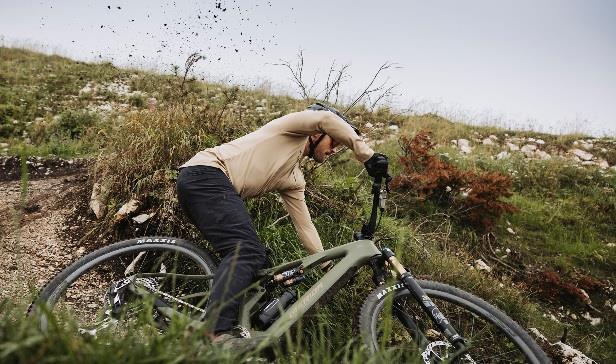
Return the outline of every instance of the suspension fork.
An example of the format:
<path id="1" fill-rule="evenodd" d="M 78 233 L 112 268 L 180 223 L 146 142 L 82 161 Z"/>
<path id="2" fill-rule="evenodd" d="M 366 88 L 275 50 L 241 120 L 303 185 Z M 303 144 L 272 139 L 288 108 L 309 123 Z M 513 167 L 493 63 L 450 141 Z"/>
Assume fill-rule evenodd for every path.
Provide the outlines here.
<path id="1" fill-rule="evenodd" d="M 396 257 L 394 253 L 388 248 L 382 249 L 382 256 L 393 268 L 400 280 L 411 293 L 420 305 L 424 311 L 431 319 L 434 323 L 446 337 L 449 342 L 457 349 L 458 355 L 466 350 L 465 341 L 457 332 L 453 326 L 449 322 L 412 276 L 411 272 L 406 270 Z"/>

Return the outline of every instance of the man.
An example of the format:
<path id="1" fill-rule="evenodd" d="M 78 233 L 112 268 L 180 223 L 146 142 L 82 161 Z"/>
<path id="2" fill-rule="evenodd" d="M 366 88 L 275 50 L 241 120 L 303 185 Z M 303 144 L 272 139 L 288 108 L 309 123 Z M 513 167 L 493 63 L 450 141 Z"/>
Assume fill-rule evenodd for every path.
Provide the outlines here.
<path id="1" fill-rule="evenodd" d="M 231 337 L 237 320 L 240 301 L 236 296 L 253 282 L 256 272 L 264 266 L 267 260 L 265 247 L 259 240 L 242 199 L 273 191 L 279 193 L 303 245 L 310 254 L 323 251 L 321 240 L 313 224 L 304 198 L 305 182 L 299 165 L 300 160 L 306 156 L 323 163 L 340 145 L 350 147 L 359 161 L 364 162 L 370 175 L 375 174 L 375 169 L 387 163 L 386 157 L 375 152 L 359 137 L 357 129 L 350 125 L 339 112 L 322 104 L 314 104 L 304 111 L 292 113 L 271 121 L 254 132 L 222 145 L 201 151 L 180 167 L 177 183 L 178 201 L 187 215 L 213 247 L 222 259 L 215 275 L 213 288 L 208 303 L 208 312 L 218 312 L 213 331 L 215 342 Z"/>

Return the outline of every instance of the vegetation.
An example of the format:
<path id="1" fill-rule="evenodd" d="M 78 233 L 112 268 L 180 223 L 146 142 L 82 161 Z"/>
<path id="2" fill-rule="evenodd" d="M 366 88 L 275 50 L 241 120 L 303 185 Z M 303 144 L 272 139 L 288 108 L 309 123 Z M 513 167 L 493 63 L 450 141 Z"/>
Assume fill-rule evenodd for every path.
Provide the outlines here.
<path id="1" fill-rule="evenodd" d="M 613 282 L 616 277 L 616 249 L 607 245 L 616 242 L 616 175 L 594 167 L 582 167 L 568 159 L 532 160 L 517 155 L 495 161 L 496 147 L 478 143 L 471 154 L 461 153 L 450 141 L 462 138 L 481 140 L 481 136 L 541 138 L 556 156 L 587 136 L 560 136 L 459 124 L 434 115 L 399 115 L 384 107 L 372 112 L 358 105 L 347 113 L 365 132 L 377 151 L 390 155 L 393 175 L 413 178 L 392 196 L 389 209 L 380 226 L 376 244 L 393 248 L 416 275 L 449 283 L 479 295 L 504 310 L 525 327 L 536 327 L 552 341 L 557 341 L 567 326 L 569 343 L 599 361 L 609 362 L 616 359 L 611 349 L 616 346 Z M 196 81 L 177 75 L 159 75 L 133 70 L 120 70 L 109 64 L 86 64 L 55 56 L 45 56 L 23 50 L 0 48 L 0 143 L 6 143 L 4 154 L 92 158 L 88 190 L 96 181 L 106 192 L 107 215 L 97 221 L 82 239 L 92 248 L 122 238 L 145 234 L 170 234 L 200 240 L 199 234 L 179 210 L 175 193 L 176 167 L 203 149 L 236 138 L 286 113 L 304 108 L 307 101 L 269 94 L 263 90 L 247 90 Z M 0 305 L 0 362 L 122 361 L 126 362 L 237 361 L 231 354 L 205 350 L 200 337 L 188 332 L 179 324 L 164 335 L 153 333 L 89 339 L 64 330 L 45 335 L 22 315 L 25 302 L 4 302 Z M 362 167 L 347 150 L 320 167 L 305 161 L 308 206 L 326 248 L 348 242 L 368 210 L 370 185 Z M 362 271 L 353 286 L 346 287 L 333 301 L 297 328 L 285 352 L 279 350 L 276 362 L 380 362 L 388 358 L 369 358 L 354 339 L 357 311 L 372 286 L 368 272 Z M 284 209 L 274 193 L 247 202 L 261 239 L 273 252 L 276 263 L 296 258 L 304 254 Z M 452 213 L 451 205 L 444 205 L 428 196 L 441 196 L 446 187 L 463 188 L 482 179 L 494 191 L 483 203 L 487 212 L 471 224 Z M 146 230 L 136 233 L 132 221 L 114 222 L 113 215 L 121 205 L 133 197 L 142 201 L 140 211 L 156 214 Z M 424 129 L 430 130 L 429 163 L 409 173 L 410 158 L 418 158 L 409 142 Z M 578 290 L 586 292 L 602 323 L 593 326 L 580 316 L 591 309 Z M 597 153 L 608 161 L 616 149 L 614 141 L 604 137 L 594 143 L 607 149 Z M 491 273 L 472 268 L 476 259 L 482 259 L 493 267 Z M 436 164 L 440 169 L 439 179 L 426 180 Z"/>

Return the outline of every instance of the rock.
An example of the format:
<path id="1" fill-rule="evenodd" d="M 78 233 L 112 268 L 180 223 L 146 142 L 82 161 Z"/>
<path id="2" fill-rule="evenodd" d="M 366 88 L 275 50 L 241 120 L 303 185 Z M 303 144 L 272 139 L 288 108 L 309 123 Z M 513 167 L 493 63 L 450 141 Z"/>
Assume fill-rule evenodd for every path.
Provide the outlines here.
<path id="1" fill-rule="evenodd" d="M 537 139 L 535 142 L 536 144 L 543 145 L 545 144 L 545 141 L 541 139 Z"/>
<path id="2" fill-rule="evenodd" d="M 147 99 L 147 105 L 149 110 L 155 110 L 157 105 L 157 99 L 153 97 L 151 97 Z"/>
<path id="3" fill-rule="evenodd" d="M 616 243 L 609 243 L 608 242 L 607 247 L 616 247 Z"/>
<path id="4" fill-rule="evenodd" d="M 538 150 L 535 152 L 535 156 L 542 160 L 548 160 L 552 158 L 552 156 L 548 153 L 544 151 L 540 150 Z"/>
<path id="5" fill-rule="evenodd" d="M 105 193 L 102 187 L 98 182 L 93 185 L 92 195 L 91 193 L 90 201 L 89 205 L 98 220 L 106 214 L 106 205 L 104 201 L 104 197 Z"/>
<path id="6" fill-rule="evenodd" d="M 514 235 L 516 234 L 514 230 L 510 227 L 509 226 L 506 230 L 511 234 Z"/>
<path id="7" fill-rule="evenodd" d="M 528 142 L 534 143 L 536 140 L 535 138 L 529 137 L 526 139 Z"/>
<path id="8" fill-rule="evenodd" d="M 601 322 L 601 318 L 595 318 L 591 317 L 589 312 L 586 312 L 582 317 L 590 321 L 590 323 L 592 326 L 596 326 L 600 324 Z"/>
<path id="9" fill-rule="evenodd" d="M 595 162 L 597 166 L 598 166 L 602 169 L 608 169 L 610 167 L 608 162 L 606 160 L 602 159 L 599 159 Z"/>
<path id="10" fill-rule="evenodd" d="M 555 362 L 566 364 L 598 364 L 590 358 L 580 351 L 574 348 L 567 344 L 563 343 L 559 341 L 560 342 L 553 343 L 551 347 L 554 357 L 559 359 Z"/>
<path id="11" fill-rule="evenodd" d="M 502 151 L 496 155 L 496 160 L 500 160 L 504 159 L 509 158 L 509 153 L 506 151 Z"/>
<path id="12" fill-rule="evenodd" d="M 482 259 L 477 259 L 479 260 L 475 260 L 474 268 L 481 271 L 481 270 L 489 272 L 493 271 L 492 270 L 492 268 L 485 263 Z"/>
<path id="13" fill-rule="evenodd" d="M 535 152 L 533 151 L 537 150 L 537 146 L 533 144 L 527 144 L 523 146 L 522 146 L 520 150 L 525 153 L 530 151 L 531 152 Z"/>
<path id="14" fill-rule="evenodd" d="M 373 124 L 369 122 L 364 125 L 366 128 L 372 128 L 373 126 Z"/>
<path id="15" fill-rule="evenodd" d="M 592 143 L 584 141 L 580 141 L 580 147 L 585 150 L 589 151 L 593 149 L 594 145 Z"/>
<path id="16" fill-rule="evenodd" d="M 511 151 L 518 151 L 521 149 L 515 144 L 511 143 L 507 142 L 509 143 L 506 143 L 506 145 L 509 149 Z"/>
<path id="17" fill-rule="evenodd" d="M 140 201 L 139 201 L 135 199 L 131 199 L 130 201 L 126 203 L 119 209 L 114 218 L 116 222 L 118 222 L 124 219 L 129 215 L 134 212 L 138 209 L 140 205 Z"/>
<path id="18" fill-rule="evenodd" d="M 153 216 L 156 214 L 154 213 L 150 213 L 152 214 L 141 214 L 137 216 L 132 218 L 133 221 L 139 224 L 141 224 L 148 220 Z"/>
<path id="19" fill-rule="evenodd" d="M 489 138 L 495 141 L 499 140 L 497 139 L 499 138 L 495 135 L 489 135 Z"/>
<path id="20" fill-rule="evenodd" d="M 466 139 L 458 139 L 456 143 L 459 149 L 462 153 L 468 154 L 472 152 L 472 148 L 470 145 L 470 141 Z"/>
<path id="21" fill-rule="evenodd" d="M 390 130 L 394 132 L 398 132 L 399 128 L 397 125 L 391 125 L 387 128 Z"/>
<path id="22" fill-rule="evenodd" d="M 497 144 L 493 141 L 494 140 L 490 138 L 486 138 L 482 140 L 482 144 L 485 145 L 493 145 Z"/>
<path id="23" fill-rule="evenodd" d="M 547 338 L 540 333 L 538 329 L 534 328 L 529 328 L 528 331 L 540 345 L 543 348 L 550 353 L 554 362 L 570 364 L 597 364 L 596 362 L 580 351 L 564 343 L 560 342 L 550 343 Z"/>
<path id="24" fill-rule="evenodd" d="M 80 95 L 93 93 L 96 89 L 96 85 L 95 87 L 91 82 L 88 82 L 79 92 Z"/>
<path id="25" fill-rule="evenodd" d="M 593 159 L 593 155 L 592 154 L 576 148 L 569 150 L 569 153 L 572 154 L 580 159 L 580 160 L 585 161 L 590 161 Z"/>

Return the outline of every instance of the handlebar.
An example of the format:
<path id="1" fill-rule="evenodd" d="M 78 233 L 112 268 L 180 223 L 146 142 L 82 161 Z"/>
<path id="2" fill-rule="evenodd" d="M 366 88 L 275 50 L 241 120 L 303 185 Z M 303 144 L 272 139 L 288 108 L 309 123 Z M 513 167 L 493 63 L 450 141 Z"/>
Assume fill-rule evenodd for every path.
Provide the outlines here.
<path id="1" fill-rule="evenodd" d="M 377 224 L 377 216 L 378 210 L 384 211 L 386 199 L 389 192 L 389 184 L 392 178 L 386 172 L 384 175 L 380 175 L 374 178 L 372 186 L 373 202 L 370 216 L 368 222 L 364 223 L 360 232 L 354 232 L 354 240 L 369 240 L 373 239 Z M 383 180 L 385 178 L 385 188 L 382 188 Z"/>

